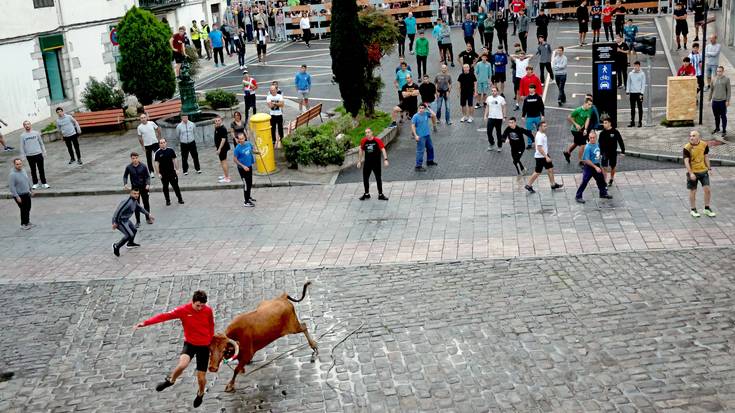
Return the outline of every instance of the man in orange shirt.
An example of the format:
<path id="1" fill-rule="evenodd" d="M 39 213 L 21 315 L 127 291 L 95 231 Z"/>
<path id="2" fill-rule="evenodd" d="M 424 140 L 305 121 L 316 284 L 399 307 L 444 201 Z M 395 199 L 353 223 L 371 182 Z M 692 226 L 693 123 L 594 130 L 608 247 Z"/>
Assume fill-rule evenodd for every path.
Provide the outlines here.
<path id="1" fill-rule="evenodd" d="M 192 359 L 196 357 L 196 365 L 198 385 L 199 389 L 193 404 L 195 408 L 201 405 L 205 391 L 206 375 L 209 359 L 209 346 L 214 335 L 214 322 L 213 311 L 207 304 L 207 294 L 201 290 L 196 290 L 191 302 L 178 307 L 171 311 L 159 314 L 149 319 L 139 323 L 134 327 L 134 331 L 141 327 L 148 326 L 170 320 L 179 319 L 183 327 L 185 340 L 178 364 L 171 373 L 164 381 L 157 385 L 156 390 L 160 392 L 174 384 L 176 380 L 188 366 Z"/>

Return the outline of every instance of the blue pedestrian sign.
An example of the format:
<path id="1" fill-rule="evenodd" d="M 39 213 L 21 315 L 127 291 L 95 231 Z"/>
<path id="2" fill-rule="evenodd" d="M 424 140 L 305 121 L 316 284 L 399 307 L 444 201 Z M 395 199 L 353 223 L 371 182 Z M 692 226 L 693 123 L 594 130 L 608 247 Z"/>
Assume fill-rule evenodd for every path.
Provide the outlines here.
<path id="1" fill-rule="evenodd" d="M 608 91 L 613 89 L 612 81 L 612 64 L 608 63 L 597 63 L 597 90 L 604 91 Z"/>

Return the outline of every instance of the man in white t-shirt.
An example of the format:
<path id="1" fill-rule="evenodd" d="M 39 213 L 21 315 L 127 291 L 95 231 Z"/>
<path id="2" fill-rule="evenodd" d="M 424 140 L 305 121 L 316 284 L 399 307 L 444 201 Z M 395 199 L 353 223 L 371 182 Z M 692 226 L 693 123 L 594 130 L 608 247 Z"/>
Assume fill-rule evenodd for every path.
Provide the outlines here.
<path id="1" fill-rule="evenodd" d="M 562 188 L 564 184 L 559 184 L 555 182 L 553 171 L 553 164 L 549 155 L 548 148 L 548 139 L 546 133 L 547 129 L 547 125 L 545 121 L 540 122 L 535 138 L 535 146 L 536 150 L 534 155 L 535 161 L 535 168 L 534 172 L 530 177 L 524 188 L 531 193 L 536 193 L 532 186 L 535 181 L 540 175 L 545 168 L 551 184 L 551 189 L 554 190 Z"/>
<path id="2" fill-rule="evenodd" d="M 152 168 L 153 163 L 153 154 L 158 150 L 159 146 L 158 142 L 161 137 L 161 132 L 157 125 L 154 121 L 149 121 L 147 114 L 141 114 L 139 118 L 140 122 L 137 128 L 138 139 L 141 146 L 145 150 L 148 169 L 152 180 L 154 178 L 155 174 Z"/>
<path id="3" fill-rule="evenodd" d="M 503 96 L 499 95 L 497 86 L 492 86 L 491 95 L 487 97 L 484 117 L 487 121 L 487 130 L 488 146 L 487 151 L 491 151 L 495 141 L 493 137 L 493 128 L 496 132 L 497 138 L 497 152 L 501 152 L 502 140 L 501 129 L 503 121 L 506 116 L 506 102 Z"/>
<path id="4" fill-rule="evenodd" d="M 306 46 L 310 48 L 310 44 L 309 43 L 311 35 L 310 26 L 310 20 L 307 12 L 303 12 L 300 21 L 299 26 L 302 31 L 302 37 L 306 45 Z"/>
<path id="5" fill-rule="evenodd" d="M 516 111 L 520 109 L 518 94 L 519 89 L 521 80 L 526 74 L 526 69 L 530 62 L 530 57 L 520 50 L 517 55 L 511 55 L 512 59 L 515 65 L 514 78 L 513 76 L 514 93 L 515 105 L 514 110 Z"/>
<path id="6" fill-rule="evenodd" d="M 282 95 L 278 94 L 278 90 L 276 86 L 272 85 L 271 84 L 269 93 L 266 97 L 266 103 L 268 107 L 271 118 L 270 120 L 272 141 L 275 148 L 280 147 L 280 142 L 284 135 L 283 130 L 283 114 L 282 109 L 284 105 L 284 100 Z M 276 138 L 276 127 L 278 130 L 278 138 Z"/>

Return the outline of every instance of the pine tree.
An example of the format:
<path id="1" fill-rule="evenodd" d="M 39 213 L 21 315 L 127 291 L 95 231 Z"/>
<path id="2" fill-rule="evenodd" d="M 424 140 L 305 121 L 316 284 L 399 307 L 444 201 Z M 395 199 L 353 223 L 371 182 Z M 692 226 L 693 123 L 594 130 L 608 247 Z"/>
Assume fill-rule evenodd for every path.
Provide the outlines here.
<path id="1" fill-rule="evenodd" d="M 332 71 L 338 84 L 345 108 L 353 117 L 357 115 L 362 107 L 365 83 L 367 79 L 366 72 L 368 63 L 367 58 L 367 52 L 359 32 L 358 10 L 356 0 L 339 0 L 332 3 L 331 34 L 330 52 L 332 59 Z"/>
<path id="2" fill-rule="evenodd" d="M 169 43 L 171 31 L 167 25 L 157 20 L 155 16 L 148 11 L 133 6 L 125 15 L 117 26 L 119 42 L 120 60 L 118 64 L 118 71 L 122 88 L 127 93 L 135 95 L 141 104 L 150 104 L 155 100 L 159 100 L 171 98 L 176 90 L 175 75 L 172 66 L 172 53 Z"/>

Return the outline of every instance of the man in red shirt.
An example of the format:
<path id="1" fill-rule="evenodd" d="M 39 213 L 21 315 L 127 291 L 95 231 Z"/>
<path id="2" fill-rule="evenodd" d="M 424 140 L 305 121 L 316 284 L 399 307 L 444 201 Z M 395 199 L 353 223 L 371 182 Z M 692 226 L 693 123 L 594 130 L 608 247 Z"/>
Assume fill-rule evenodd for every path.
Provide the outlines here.
<path id="1" fill-rule="evenodd" d="M 383 163 L 386 168 L 389 164 L 387 154 L 384 144 L 380 138 L 374 136 L 371 128 L 365 129 L 365 137 L 361 140 L 358 155 L 357 168 L 359 169 L 364 162 L 363 172 L 364 194 L 358 199 L 362 201 L 370 198 L 369 187 L 369 177 L 372 172 L 375 176 L 379 195 L 377 199 L 387 201 L 388 199 L 383 193 L 382 187 L 381 168 L 381 153 L 383 158 Z"/>
<path id="2" fill-rule="evenodd" d="M 170 320 L 179 319 L 183 327 L 185 340 L 178 364 L 171 373 L 164 381 L 157 385 L 156 390 L 160 392 L 174 384 L 176 380 L 188 366 L 192 358 L 196 357 L 196 369 L 199 389 L 193 404 L 195 408 L 200 406 L 202 402 L 206 383 L 206 375 L 209 359 L 209 346 L 214 335 L 214 320 L 212 308 L 207 305 L 207 296 L 204 291 L 198 290 L 193 293 L 192 301 L 169 312 L 159 314 L 149 319 L 139 323 L 134 327 L 134 331 L 141 327 L 148 326 Z"/>
<path id="3" fill-rule="evenodd" d="M 677 72 L 677 76 L 696 76 L 696 72 L 695 68 L 691 63 L 691 61 L 689 57 L 684 57 L 682 66 L 679 68 Z"/>
<path id="4" fill-rule="evenodd" d="M 185 47 L 184 43 L 185 40 L 186 28 L 182 25 L 174 35 L 170 38 L 169 43 L 172 50 L 175 63 L 175 70 L 177 78 L 180 74 L 180 65 L 184 62 L 185 56 Z"/>
<path id="5" fill-rule="evenodd" d="M 602 9 L 602 21 L 606 37 L 606 41 L 610 42 L 615 40 L 613 32 L 612 23 L 613 15 L 616 9 L 609 3 Z"/>
<path id="6" fill-rule="evenodd" d="M 523 101 L 530 93 L 529 89 L 531 84 L 535 85 L 537 94 L 543 97 L 543 86 L 540 80 L 534 73 L 533 67 L 529 65 L 526 69 L 526 75 L 522 78 L 521 78 L 518 95 L 519 95 L 519 101 Z"/>

